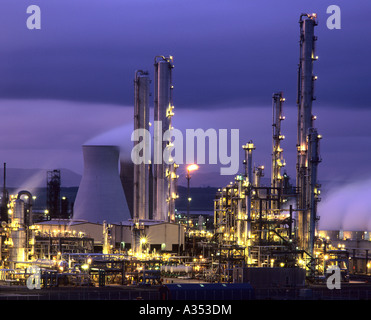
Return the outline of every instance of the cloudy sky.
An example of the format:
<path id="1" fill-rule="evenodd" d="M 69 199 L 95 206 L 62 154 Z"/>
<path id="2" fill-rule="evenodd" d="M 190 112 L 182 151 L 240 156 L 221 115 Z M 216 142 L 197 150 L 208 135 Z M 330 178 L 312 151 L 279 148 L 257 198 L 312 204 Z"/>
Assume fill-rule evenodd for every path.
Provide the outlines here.
<path id="1" fill-rule="evenodd" d="M 0 21 L 0 160 L 12 168 L 67 168 L 81 174 L 83 169 L 81 146 L 89 139 L 118 127 L 131 124 L 133 115 L 133 81 L 135 69 L 146 69 L 153 75 L 153 60 L 156 55 L 174 55 L 174 100 L 175 108 L 174 126 L 184 130 L 188 128 L 235 128 L 240 130 L 240 145 L 252 139 L 257 147 L 254 156 L 255 164 L 270 167 L 272 110 L 271 99 L 274 92 L 283 91 L 286 99 L 284 112 L 286 116 L 282 130 L 287 139 L 283 143 L 287 169 L 294 179 L 295 171 L 297 65 L 299 57 L 299 17 L 301 13 L 317 12 L 319 24 L 316 28 L 318 60 L 313 69 L 318 78 L 315 90 L 316 100 L 313 105 L 313 114 L 317 115 L 316 127 L 322 135 L 321 150 L 320 179 L 326 181 L 356 180 L 371 177 L 371 137 L 370 72 L 371 42 L 370 1 L 283 0 L 77 0 L 1 0 Z M 41 8 L 41 30 L 29 30 L 26 25 L 27 7 L 33 3 Z M 341 30 L 331 30 L 326 27 L 327 6 L 337 4 L 341 10 Z M 218 172 L 218 168 L 202 167 L 203 172 Z M 209 181 L 215 182 L 215 174 Z"/>

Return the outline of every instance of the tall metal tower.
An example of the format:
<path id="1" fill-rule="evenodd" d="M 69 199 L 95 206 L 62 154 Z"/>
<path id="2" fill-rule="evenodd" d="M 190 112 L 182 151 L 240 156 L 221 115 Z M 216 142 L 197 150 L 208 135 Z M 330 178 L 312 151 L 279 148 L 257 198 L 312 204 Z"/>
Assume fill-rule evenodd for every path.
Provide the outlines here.
<path id="1" fill-rule="evenodd" d="M 46 206 L 49 213 L 50 218 L 61 218 L 61 179 L 60 170 L 53 170 L 51 171 L 47 171 L 47 202 Z"/>
<path id="2" fill-rule="evenodd" d="M 172 129 L 171 119 L 173 115 L 173 88 L 172 79 L 173 57 L 156 56 L 155 60 L 154 103 L 154 122 L 155 120 L 154 135 L 155 139 L 154 144 L 155 151 L 153 165 L 153 218 L 156 220 L 169 221 L 174 215 L 175 206 L 174 185 L 176 181 L 175 171 L 177 167 L 170 155 L 164 160 L 164 151 L 168 151 L 172 147 L 171 142 L 171 138 L 167 139 L 163 139 L 165 133 Z"/>
<path id="3" fill-rule="evenodd" d="M 8 191 L 6 187 L 6 163 L 4 163 L 3 180 L 3 186 L 1 199 L 0 212 L 0 221 L 3 221 L 8 222 L 8 209 L 7 204 L 8 206 L 9 196 Z"/>
<path id="4" fill-rule="evenodd" d="M 315 99 L 314 94 L 314 82 L 317 78 L 313 73 L 313 64 L 318 58 L 315 54 L 315 43 L 317 38 L 314 34 L 314 27 L 317 26 L 316 14 L 302 14 L 299 21 L 300 27 L 300 56 L 298 72 L 298 93 L 297 98 L 298 114 L 297 153 L 297 164 L 296 185 L 298 189 L 297 205 L 298 215 L 298 232 L 299 242 L 302 249 L 313 255 L 315 228 L 318 219 L 315 204 L 316 200 L 314 196 L 318 186 L 317 179 L 317 166 L 319 162 L 318 148 L 319 136 L 314 128 L 314 124 L 315 116 L 312 115 L 312 103 Z"/>
<path id="5" fill-rule="evenodd" d="M 140 143 L 143 145 L 142 163 L 138 164 L 134 164 L 134 199 L 133 218 L 141 220 L 145 219 L 149 219 L 149 163 L 146 161 L 151 158 L 149 137 L 145 133 L 139 142 L 139 137 L 135 137 L 134 146 Z M 135 71 L 134 90 L 134 130 L 143 129 L 148 133 L 149 127 L 149 106 L 150 84 L 150 80 L 147 72 L 141 70 Z"/>
<path id="6" fill-rule="evenodd" d="M 278 195 L 278 190 L 282 190 L 283 186 L 283 179 L 281 169 L 285 166 L 285 162 L 283 158 L 283 150 L 281 146 L 281 141 L 285 138 L 282 134 L 281 129 L 281 123 L 285 118 L 283 115 L 283 104 L 285 100 L 282 92 L 273 94 L 272 100 L 272 115 L 273 119 L 272 130 L 272 165 L 271 180 L 272 194 Z M 274 210 L 277 209 L 277 202 L 273 201 L 270 208 Z"/>

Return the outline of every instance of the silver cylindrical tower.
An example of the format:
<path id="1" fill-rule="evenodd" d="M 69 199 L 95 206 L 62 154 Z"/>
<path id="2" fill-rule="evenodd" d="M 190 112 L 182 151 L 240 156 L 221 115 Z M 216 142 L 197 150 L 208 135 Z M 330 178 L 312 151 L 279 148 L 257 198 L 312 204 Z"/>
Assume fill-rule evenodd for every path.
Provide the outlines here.
<path id="1" fill-rule="evenodd" d="M 315 44 L 316 38 L 314 34 L 314 28 L 317 24 L 316 15 L 302 14 L 300 17 L 300 56 L 298 72 L 298 94 L 297 98 L 298 110 L 298 123 L 297 146 L 297 174 L 296 178 L 298 191 L 297 203 L 298 215 L 298 234 L 301 247 L 307 251 L 309 247 L 309 229 L 308 220 L 310 201 L 308 197 L 308 142 L 307 138 L 309 133 L 309 129 L 313 127 L 312 102 L 314 99 L 314 82 L 315 78 L 313 74 L 313 63 L 317 58 L 315 54 Z"/>
<path id="2" fill-rule="evenodd" d="M 149 130 L 149 124 L 150 120 L 149 113 L 149 104 L 150 82 L 148 73 L 140 70 L 135 72 L 134 89 L 134 130 L 140 129 Z M 134 199 L 133 210 L 133 218 L 141 220 L 145 219 L 149 219 L 149 164 L 144 161 L 139 164 L 134 164 L 134 190 L 133 195 Z M 134 142 L 134 146 L 140 143 L 144 145 L 142 149 L 143 154 L 141 156 L 145 159 L 151 158 L 149 146 L 150 142 L 147 135 L 143 135 L 140 140 L 139 137 L 135 137 Z"/>
<path id="3" fill-rule="evenodd" d="M 173 114 L 172 109 L 173 111 L 172 91 L 173 87 L 172 82 L 173 57 L 170 57 L 159 56 L 155 58 L 154 105 L 154 141 L 153 182 L 153 218 L 156 220 L 168 221 L 170 216 L 169 209 L 169 180 L 171 176 L 170 172 L 169 159 L 163 159 L 164 150 L 168 147 L 169 141 L 163 141 L 164 133 L 171 128 L 171 118 Z"/>
<path id="4" fill-rule="evenodd" d="M 24 212 L 25 208 L 23 200 L 17 199 L 14 204 L 14 207 L 11 214 L 11 239 L 12 245 L 10 249 L 9 255 L 9 259 L 11 263 L 18 262 L 22 262 L 26 261 L 26 235 L 25 216 Z"/>

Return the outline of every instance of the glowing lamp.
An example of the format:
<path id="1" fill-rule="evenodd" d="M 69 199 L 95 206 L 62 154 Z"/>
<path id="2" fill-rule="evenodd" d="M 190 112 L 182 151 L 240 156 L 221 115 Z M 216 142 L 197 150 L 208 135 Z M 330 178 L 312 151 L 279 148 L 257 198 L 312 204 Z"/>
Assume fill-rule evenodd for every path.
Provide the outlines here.
<path id="1" fill-rule="evenodd" d="M 194 171 L 199 169 L 199 166 L 196 164 L 192 164 L 188 166 L 187 169 L 188 172 Z"/>

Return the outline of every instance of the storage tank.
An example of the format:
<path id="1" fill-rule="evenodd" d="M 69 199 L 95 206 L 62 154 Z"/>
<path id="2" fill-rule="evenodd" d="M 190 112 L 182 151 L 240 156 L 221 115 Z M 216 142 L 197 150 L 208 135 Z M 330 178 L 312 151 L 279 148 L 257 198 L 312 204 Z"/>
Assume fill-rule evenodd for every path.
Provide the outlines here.
<path id="1" fill-rule="evenodd" d="M 11 217 L 11 237 L 12 245 L 9 252 L 9 259 L 11 263 L 18 262 L 22 262 L 26 261 L 26 232 L 24 214 L 24 201 L 18 198 L 15 202 Z"/>
<path id="2" fill-rule="evenodd" d="M 108 223 L 118 223 L 122 221 L 126 221 L 131 218 L 123 187 L 121 183 L 119 172 L 119 163 L 120 149 L 118 146 L 106 145 L 83 145 L 84 171 L 75 202 L 73 220 L 85 220 L 94 223 L 103 223 L 104 219 Z"/>

